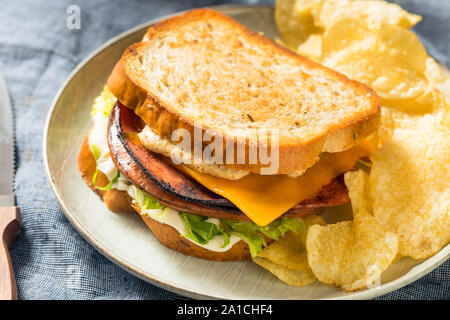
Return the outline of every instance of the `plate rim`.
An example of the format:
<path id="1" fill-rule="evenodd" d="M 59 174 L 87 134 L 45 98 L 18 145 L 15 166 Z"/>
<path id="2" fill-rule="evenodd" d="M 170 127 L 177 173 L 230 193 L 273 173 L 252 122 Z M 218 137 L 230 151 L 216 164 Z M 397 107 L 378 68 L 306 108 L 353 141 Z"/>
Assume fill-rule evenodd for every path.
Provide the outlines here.
<path id="1" fill-rule="evenodd" d="M 53 193 L 65 216 L 80 235 L 107 259 L 127 272 L 146 282 L 163 289 L 189 298 L 198 299 L 223 299 L 227 300 L 232 298 L 225 296 L 219 294 L 215 296 L 207 294 L 195 292 L 187 288 L 168 283 L 166 279 L 159 278 L 156 274 L 152 274 L 151 277 L 140 272 L 138 268 L 110 252 L 85 229 L 83 228 L 81 223 L 75 219 L 64 203 L 61 197 L 51 174 L 48 161 L 48 133 L 56 105 L 66 89 L 73 79 L 87 63 L 114 43 L 125 38 L 130 35 L 170 17 L 192 10 L 193 8 L 172 13 L 155 18 L 126 30 L 111 38 L 95 49 L 89 54 L 73 69 L 59 88 L 52 102 L 47 114 L 45 122 L 42 143 L 42 155 L 45 174 Z M 380 286 L 373 288 L 353 292 L 337 298 L 323 298 L 326 299 L 348 300 L 351 299 L 371 299 L 388 293 L 405 286 L 424 276 L 442 264 L 450 258 L 450 244 L 443 248 L 437 253 L 411 269 L 407 273 L 396 279 Z M 270 5 L 255 5 L 233 4 L 227 4 L 225 5 L 207 6 L 206 8 L 222 11 L 263 9 L 274 8 Z M 407 276 L 411 270 L 418 267 L 422 269 L 411 275 Z"/>

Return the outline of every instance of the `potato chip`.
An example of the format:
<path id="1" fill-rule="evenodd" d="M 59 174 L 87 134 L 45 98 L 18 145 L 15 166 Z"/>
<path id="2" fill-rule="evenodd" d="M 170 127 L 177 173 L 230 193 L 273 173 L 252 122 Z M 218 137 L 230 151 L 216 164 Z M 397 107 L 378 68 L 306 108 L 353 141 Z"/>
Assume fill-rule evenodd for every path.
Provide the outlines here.
<path id="1" fill-rule="evenodd" d="M 357 212 L 363 210 L 367 212 L 372 212 L 372 204 L 369 198 L 369 175 L 362 170 L 359 170 L 355 172 L 348 172 L 344 177 L 345 183 L 348 190 L 351 201 L 352 211 Z"/>
<path id="2" fill-rule="evenodd" d="M 295 270 L 289 269 L 272 262 L 267 259 L 258 257 L 254 257 L 253 261 L 265 269 L 269 270 L 273 274 L 282 281 L 289 285 L 294 286 L 306 286 L 313 283 L 317 280 L 313 273 L 311 271 L 303 270 Z"/>
<path id="3" fill-rule="evenodd" d="M 287 45 L 295 50 L 299 45 L 301 43 L 307 39 L 311 34 L 320 32 L 322 30 L 314 25 L 313 18 L 311 10 L 314 5 L 315 1 L 309 0 L 277 0 L 275 7 L 275 18 L 278 29 L 284 41 Z"/>
<path id="4" fill-rule="evenodd" d="M 397 25 L 404 28 L 410 28 L 423 19 L 418 15 L 409 13 L 396 4 L 393 4 L 382 1 L 361 1 L 339 0 L 325 0 L 319 10 L 315 12 L 315 23 L 320 26 L 324 27 L 328 27 L 338 20 L 349 17 L 365 22 L 369 26 L 379 27 L 382 24 L 388 24 Z"/>
<path id="5" fill-rule="evenodd" d="M 429 57 L 426 62 L 425 76 L 431 85 L 439 90 L 443 93 L 446 98 L 448 103 L 450 103 L 450 72 L 443 67 L 438 64 L 433 58 Z"/>
<path id="6" fill-rule="evenodd" d="M 375 45 L 377 40 L 376 35 L 376 31 L 370 31 L 363 21 L 360 21 L 356 19 L 348 18 L 337 21 L 326 29 L 323 35 L 322 50 L 324 57 L 329 57 L 336 53 L 342 52 L 345 50 L 349 50 L 353 48 L 371 46 Z"/>
<path id="7" fill-rule="evenodd" d="M 321 58 L 322 52 L 322 36 L 317 34 L 312 34 L 308 39 L 298 46 L 297 50 L 296 51 L 300 54 L 305 56 L 313 60 L 317 61 Z"/>
<path id="8" fill-rule="evenodd" d="M 281 266 L 294 270 L 304 270 L 309 268 L 306 258 L 305 243 L 305 235 L 298 235 L 292 232 L 287 232 L 284 237 L 272 243 L 266 248 L 258 254 L 258 257 L 265 258 Z M 323 218 L 317 215 L 313 215 L 302 219 L 309 225 L 325 225 Z"/>
<path id="9" fill-rule="evenodd" d="M 383 99 L 411 99 L 423 95 L 428 90 L 428 85 L 424 75 L 427 56 L 425 49 L 415 34 L 408 30 L 394 25 L 386 24 L 377 29 L 369 29 L 363 22 L 349 18 L 337 21 L 324 32 L 322 48 L 323 63 L 353 79 L 358 80 L 373 88 Z"/>
<path id="10" fill-rule="evenodd" d="M 290 285 L 299 286 L 307 285 L 313 283 L 316 279 L 312 272 L 307 260 L 306 252 L 304 243 L 305 239 L 302 235 L 298 235 L 292 232 L 287 232 L 285 236 L 279 240 L 272 243 L 254 258 L 253 261 L 268 270 L 280 279 Z M 325 225 L 325 222 L 322 217 L 315 215 L 305 217 L 304 221 L 309 225 L 317 224 L 320 225 Z"/>
<path id="11" fill-rule="evenodd" d="M 371 286 L 378 281 L 383 271 L 390 265 L 397 255 L 398 247 L 398 239 L 394 233 L 386 231 L 367 210 L 370 206 L 370 201 L 366 192 L 368 188 L 368 175 L 360 169 L 356 172 L 350 172 L 345 175 L 346 186 L 348 186 L 353 208 L 354 220 L 323 226 L 315 225 L 310 227 L 307 235 L 306 246 L 309 265 L 317 278 L 322 282 L 329 284 L 335 284 L 347 291 L 351 291 Z"/>
<path id="12" fill-rule="evenodd" d="M 287 232 L 285 236 L 279 240 L 272 243 L 260 253 L 259 252 L 258 257 L 264 258 L 272 262 L 289 269 L 296 270 L 302 270 L 309 269 L 309 266 L 307 262 L 304 241 L 301 236 L 295 234 L 291 232 Z"/>
<path id="13" fill-rule="evenodd" d="M 431 113 L 438 110 L 448 108 L 448 104 L 446 99 L 442 92 L 436 89 L 435 87 L 428 85 L 424 93 L 414 98 L 410 99 L 385 99 L 383 102 L 384 106 L 393 108 L 403 112 L 408 113 L 412 115 L 417 114 L 422 114 Z"/>
<path id="14" fill-rule="evenodd" d="M 420 16 L 409 13 L 397 5 L 382 1 L 318 0 L 277 0 L 277 23 L 288 46 L 302 54 L 373 88 L 383 100 L 381 127 L 378 132 L 382 146 L 371 158 L 372 163 L 367 173 L 360 171 L 346 173 L 345 178 L 352 204 L 353 220 L 326 225 L 310 226 L 306 239 L 307 260 L 311 269 L 307 269 L 304 264 L 305 260 L 300 237 L 289 235 L 281 242 L 272 244 L 257 257 L 258 263 L 287 283 L 308 283 L 311 272 L 322 282 L 337 285 L 348 291 L 368 287 L 378 280 L 382 272 L 402 255 L 418 259 L 428 258 L 450 242 L 450 219 L 449 215 L 450 197 L 450 72 L 428 56 L 425 49 L 415 34 L 409 29 L 421 20 Z"/>
<path id="15" fill-rule="evenodd" d="M 385 228 L 397 234 L 399 238 L 399 254 L 417 259 L 427 258 L 436 253 L 450 241 L 450 218 L 449 214 L 450 198 L 450 129 L 445 118 L 449 110 L 443 110 L 430 114 L 419 116 L 410 116 L 391 113 L 392 134 L 388 136 L 382 136 L 383 147 L 371 156 L 372 166 L 370 177 L 370 188 L 373 201 L 374 215 Z"/>

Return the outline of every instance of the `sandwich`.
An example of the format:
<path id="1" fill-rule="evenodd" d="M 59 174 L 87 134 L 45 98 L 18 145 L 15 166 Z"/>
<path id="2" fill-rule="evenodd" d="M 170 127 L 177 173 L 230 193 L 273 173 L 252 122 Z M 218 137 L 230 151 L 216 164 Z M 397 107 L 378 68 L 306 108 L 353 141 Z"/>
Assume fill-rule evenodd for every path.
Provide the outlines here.
<path id="1" fill-rule="evenodd" d="M 350 200 L 342 175 L 354 169 L 359 161 L 368 157 L 376 148 L 376 133 L 380 120 L 380 100 L 373 90 L 360 83 L 295 53 L 260 34 L 254 33 L 228 16 L 210 9 L 196 9 L 163 21 L 149 28 L 142 41 L 129 46 L 115 66 L 101 95 L 96 99 L 92 112 L 94 126 L 84 141 L 78 160 L 80 173 L 90 188 L 100 195 L 110 210 L 120 212 L 137 212 L 162 244 L 183 254 L 209 260 L 226 261 L 247 260 L 258 255 L 268 244 L 279 240 L 289 233 L 304 236 L 308 227 L 304 217 L 322 212 L 325 208 L 347 204 Z"/>

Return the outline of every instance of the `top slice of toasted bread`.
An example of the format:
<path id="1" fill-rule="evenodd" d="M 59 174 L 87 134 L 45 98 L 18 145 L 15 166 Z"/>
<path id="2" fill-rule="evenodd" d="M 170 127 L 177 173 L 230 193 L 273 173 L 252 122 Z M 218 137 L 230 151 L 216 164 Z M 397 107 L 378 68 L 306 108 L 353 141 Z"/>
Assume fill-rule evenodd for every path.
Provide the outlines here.
<path id="1" fill-rule="evenodd" d="M 375 131 L 379 123 L 380 100 L 371 89 L 332 70 L 309 60 L 277 44 L 264 36 L 254 33 L 228 16 L 209 9 L 197 9 L 168 19 L 150 28 L 143 41 L 130 46 L 117 64 L 108 80 L 108 85 L 113 94 L 125 105 L 133 109 L 161 136 L 168 139 L 176 128 L 184 128 L 193 133 L 194 125 L 224 138 L 232 138 L 236 151 L 239 145 L 251 146 L 258 142 L 272 144 L 276 139 L 261 139 L 261 132 L 269 132 L 269 136 L 277 134 L 279 159 L 278 174 L 284 174 L 303 171 L 315 164 L 322 152 L 339 152 L 350 148 L 358 141 Z M 264 165 L 258 158 L 256 163 L 226 164 L 233 167 L 258 173 Z"/>

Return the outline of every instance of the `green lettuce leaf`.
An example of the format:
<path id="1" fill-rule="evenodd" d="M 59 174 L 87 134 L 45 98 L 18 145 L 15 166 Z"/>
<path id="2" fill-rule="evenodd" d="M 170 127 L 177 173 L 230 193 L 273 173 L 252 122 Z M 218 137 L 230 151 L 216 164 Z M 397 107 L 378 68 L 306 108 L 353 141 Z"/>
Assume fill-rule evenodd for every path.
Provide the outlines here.
<path id="1" fill-rule="evenodd" d="M 100 159 L 101 153 L 97 145 L 96 144 L 92 144 L 92 150 L 95 160 L 98 161 L 99 157 Z"/>
<path id="2" fill-rule="evenodd" d="M 249 247 L 252 257 L 256 255 L 263 250 L 263 247 L 267 247 L 266 241 L 257 231 L 257 225 L 253 223 L 249 222 L 243 222 L 231 220 L 221 220 L 221 224 L 223 225 L 223 229 L 231 234 L 235 235 L 239 237 L 246 242 Z"/>
<path id="3" fill-rule="evenodd" d="M 224 242 L 222 248 L 227 246 L 230 242 L 229 238 L 229 234 L 225 232 L 221 227 L 213 223 L 206 221 L 208 219 L 205 217 L 182 212 L 180 215 L 188 231 L 184 236 L 202 245 L 206 244 L 214 237 L 221 234 L 224 236 Z"/>
<path id="4" fill-rule="evenodd" d="M 251 222 L 244 222 L 229 220 L 221 220 L 221 223 L 225 231 L 240 237 L 246 242 L 249 247 L 252 258 L 260 252 L 267 246 L 266 242 L 261 234 L 265 235 L 267 237 L 276 241 L 283 237 L 287 231 L 291 231 L 304 237 L 306 236 L 306 232 L 308 227 L 306 223 L 299 219 L 281 218 L 283 219 L 276 220 L 265 226 L 259 226 Z"/>
<path id="5" fill-rule="evenodd" d="M 207 221 L 206 217 L 180 212 L 180 215 L 188 232 L 184 236 L 202 245 L 206 244 L 214 237 L 221 234 L 224 236 L 224 242 L 222 247 L 226 247 L 230 243 L 229 238 L 229 234 L 225 233 L 220 226 Z M 133 185 L 135 193 L 135 200 L 142 210 L 165 208 L 166 207 L 156 200 L 155 200 Z"/>
<path id="6" fill-rule="evenodd" d="M 96 181 L 99 170 L 97 167 L 92 178 L 92 182 L 95 188 L 103 191 L 107 191 L 111 190 L 112 185 L 117 181 L 120 175 L 118 170 L 117 170 L 115 175 L 113 178 L 106 186 L 102 187 L 96 185 Z"/>
<path id="7" fill-rule="evenodd" d="M 139 189 L 137 187 L 133 186 L 135 194 L 135 200 L 138 204 L 141 209 L 142 210 L 155 209 L 164 208 L 164 207 L 161 203 L 154 199 L 150 197 L 145 193 Z"/>
<path id="8" fill-rule="evenodd" d="M 292 219 L 283 217 L 283 218 L 276 220 L 269 224 L 265 226 L 256 226 L 257 230 L 262 233 L 269 238 L 276 241 L 283 237 L 287 231 L 292 231 L 297 234 L 306 236 L 306 231 L 307 233 L 308 226 L 303 220 L 297 219 Z"/>

